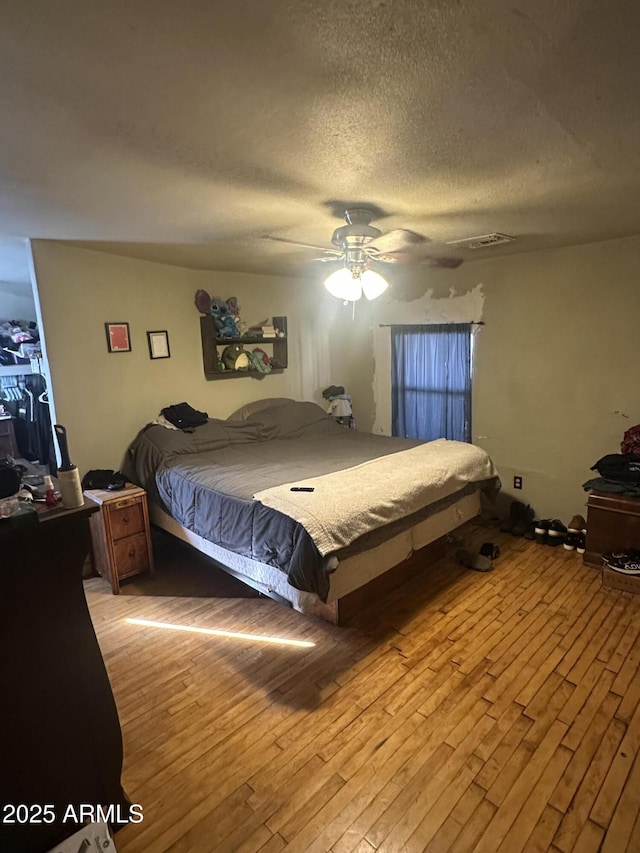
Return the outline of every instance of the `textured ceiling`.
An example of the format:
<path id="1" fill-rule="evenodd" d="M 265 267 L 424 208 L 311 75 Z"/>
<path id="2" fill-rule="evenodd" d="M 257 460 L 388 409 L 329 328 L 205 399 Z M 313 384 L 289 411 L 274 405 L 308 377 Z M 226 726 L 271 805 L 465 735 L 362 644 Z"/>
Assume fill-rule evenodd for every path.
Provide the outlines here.
<path id="1" fill-rule="evenodd" d="M 637 88 L 639 4 L 596 0 L 435 0 L 231 0 L 166 2 L 75 0 L 32 2 L 5 0 L 0 33 L 0 238 L 32 237 L 71 241 L 80 245 L 192 267 L 299 275 L 314 253 L 259 239 L 264 233 L 327 245 L 342 202 L 371 202 L 387 215 L 374 223 L 383 229 L 407 227 L 443 242 L 499 230 L 517 236 L 517 243 L 464 256 L 470 259 L 640 233 L 640 112 Z"/>

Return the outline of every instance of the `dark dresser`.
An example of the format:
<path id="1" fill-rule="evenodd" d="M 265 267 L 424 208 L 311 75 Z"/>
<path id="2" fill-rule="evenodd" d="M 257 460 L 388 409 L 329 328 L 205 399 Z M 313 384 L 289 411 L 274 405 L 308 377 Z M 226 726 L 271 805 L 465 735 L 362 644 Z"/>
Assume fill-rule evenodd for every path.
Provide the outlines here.
<path id="1" fill-rule="evenodd" d="M 587 522 L 586 549 L 583 559 L 585 563 L 600 567 L 602 563 L 602 554 L 616 551 L 627 551 L 632 548 L 640 549 L 640 498 L 617 493 L 602 492 L 594 490 L 590 492 L 587 504 Z"/>
<path id="2" fill-rule="evenodd" d="M 62 820 L 69 804 L 113 804 L 127 815 L 129 804 L 120 782 L 123 756 L 121 731 L 113 695 L 84 594 L 81 571 L 90 543 L 89 518 L 99 507 L 86 500 L 84 506 L 73 510 L 55 509 L 42 512 L 36 524 L 25 524 L 14 518 L 0 521 L 0 695 L 3 699 L 0 714 L 0 850 L 15 853 L 41 853 L 78 830 L 79 826 Z M 35 809 L 19 811 L 19 821 L 7 824 L 8 806 L 49 806 L 45 817 Z"/>

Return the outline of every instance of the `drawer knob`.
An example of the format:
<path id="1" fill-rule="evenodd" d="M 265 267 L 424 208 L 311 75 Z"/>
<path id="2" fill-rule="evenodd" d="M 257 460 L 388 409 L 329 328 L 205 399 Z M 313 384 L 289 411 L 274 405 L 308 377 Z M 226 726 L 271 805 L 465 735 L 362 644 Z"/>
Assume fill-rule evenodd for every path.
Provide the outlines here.
<path id="1" fill-rule="evenodd" d="M 124 516 L 123 518 L 123 522 L 124 524 L 128 524 L 130 520 L 128 516 Z"/>
<path id="2" fill-rule="evenodd" d="M 135 547 L 132 547 L 129 551 L 129 556 L 131 557 L 135 556 L 136 552 L 136 551 Z"/>

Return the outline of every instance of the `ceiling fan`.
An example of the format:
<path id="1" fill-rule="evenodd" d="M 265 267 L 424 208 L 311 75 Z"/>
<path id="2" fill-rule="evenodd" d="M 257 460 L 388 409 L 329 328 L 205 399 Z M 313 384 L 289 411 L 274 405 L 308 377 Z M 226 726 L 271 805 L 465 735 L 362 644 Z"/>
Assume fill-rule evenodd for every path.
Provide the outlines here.
<path id="1" fill-rule="evenodd" d="M 346 224 L 334 230 L 331 240 L 334 248 L 305 243 L 265 234 L 263 238 L 321 252 L 324 254 L 313 260 L 332 263 L 341 263 L 341 267 L 327 278 L 325 285 L 331 294 L 347 301 L 356 301 L 363 293 L 369 299 L 374 299 L 386 290 L 388 282 L 370 267 L 379 263 L 392 264 L 425 265 L 444 268 L 456 268 L 462 263 L 462 259 L 434 254 L 431 248 L 431 241 L 425 236 L 409 230 L 397 229 L 385 233 L 370 224 L 375 215 L 371 210 L 359 207 L 345 210 L 344 215 Z"/>

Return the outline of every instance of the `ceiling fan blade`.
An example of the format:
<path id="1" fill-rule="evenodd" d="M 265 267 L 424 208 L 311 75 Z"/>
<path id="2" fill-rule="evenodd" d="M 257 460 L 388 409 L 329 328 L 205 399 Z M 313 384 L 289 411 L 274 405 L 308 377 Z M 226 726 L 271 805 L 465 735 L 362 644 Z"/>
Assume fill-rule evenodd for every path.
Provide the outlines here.
<path id="1" fill-rule="evenodd" d="M 435 267 L 454 269 L 458 267 L 463 263 L 463 259 L 459 258 L 442 256 L 444 257 L 427 257 L 417 262 L 420 264 Z"/>
<path id="2" fill-rule="evenodd" d="M 336 253 L 332 255 L 330 253 L 323 257 L 317 257 L 312 259 L 313 262 L 331 263 L 335 263 L 343 261 L 343 253 Z"/>
<path id="3" fill-rule="evenodd" d="M 390 254 L 409 250 L 423 243 L 428 242 L 428 238 L 422 235 L 412 231 L 401 229 L 397 229 L 385 233 L 366 244 L 366 251 L 372 254 Z"/>
<path id="4" fill-rule="evenodd" d="M 390 253 L 390 252 L 383 255 L 373 255 L 372 260 L 385 263 L 393 263 L 401 265 L 410 266 L 424 265 L 433 267 L 448 268 L 454 269 L 462 264 L 463 260 L 459 258 L 442 256 L 426 256 L 413 252 L 400 252 Z"/>
<path id="5" fill-rule="evenodd" d="M 264 239 L 310 249 L 317 251 L 332 252 L 337 251 L 327 247 L 309 244 L 289 239 L 265 234 L 260 236 Z"/>

